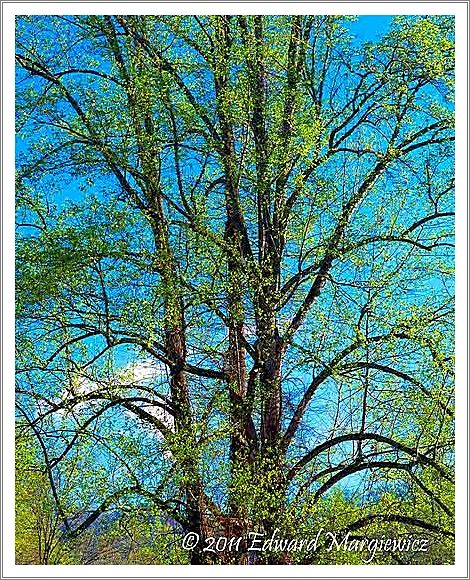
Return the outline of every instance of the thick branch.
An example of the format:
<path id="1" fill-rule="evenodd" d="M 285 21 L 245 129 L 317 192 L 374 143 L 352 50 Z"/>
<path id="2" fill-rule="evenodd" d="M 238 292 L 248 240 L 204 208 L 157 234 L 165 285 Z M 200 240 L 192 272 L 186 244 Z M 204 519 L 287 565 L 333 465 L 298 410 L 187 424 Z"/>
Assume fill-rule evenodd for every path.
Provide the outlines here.
<path id="1" fill-rule="evenodd" d="M 396 450 L 401 451 L 414 458 L 415 462 L 432 467 L 447 481 L 452 482 L 452 478 L 447 471 L 435 461 L 417 450 L 391 438 L 377 433 L 369 433 L 351 433 L 339 436 L 325 442 L 314 448 L 295 464 L 289 472 L 287 477 L 290 481 L 301 469 L 321 453 L 333 447 L 345 442 L 356 441 L 366 441 L 370 440 L 384 443 Z"/>

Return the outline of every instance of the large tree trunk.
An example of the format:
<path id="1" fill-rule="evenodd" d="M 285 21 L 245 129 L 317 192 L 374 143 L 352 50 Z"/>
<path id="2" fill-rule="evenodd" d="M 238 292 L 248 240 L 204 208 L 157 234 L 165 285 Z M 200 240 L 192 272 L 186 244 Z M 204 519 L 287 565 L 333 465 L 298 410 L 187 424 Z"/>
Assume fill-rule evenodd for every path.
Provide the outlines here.
<path id="1" fill-rule="evenodd" d="M 227 258 L 227 269 L 228 341 L 228 349 L 226 355 L 226 378 L 230 402 L 230 423 L 232 427 L 230 438 L 230 461 L 232 481 L 229 492 L 229 513 L 232 518 L 246 518 L 246 509 L 240 501 L 236 480 L 238 471 L 246 469 L 253 460 L 256 452 L 257 438 L 251 415 L 251 407 L 247 397 L 246 350 L 244 332 L 244 301 L 243 267 L 250 255 L 251 251 L 240 205 L 237 170 L 237 164 L 230 108 L 230 103 L 227 98 L 228 78 L 229 72 L 227 68 L 231 48 L 230 25 L 230 16 L 216 17 L 215 23 L 216 51 L 214 63 L 214 79 L 216 91 L 216 101 L 220 122 L 221 141 L 219 151 L 225 175 L 225 199 L 226 213 L 225 240 L 230 248 Z"/>

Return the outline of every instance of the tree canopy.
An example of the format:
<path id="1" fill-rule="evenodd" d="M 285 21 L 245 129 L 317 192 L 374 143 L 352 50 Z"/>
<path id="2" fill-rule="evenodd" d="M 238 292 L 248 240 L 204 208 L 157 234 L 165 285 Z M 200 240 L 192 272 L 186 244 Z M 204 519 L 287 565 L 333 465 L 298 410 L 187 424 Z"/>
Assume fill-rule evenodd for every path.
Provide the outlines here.
<path id="1" fill-rule="evenodd" d="M 321 550 L 248 554 L 246 549 L 203 551 L 207 537 L 240 537 L 252 531 L 292 538 L 313 537 L 319 528 L 366 537 L 424 535 L 431 544 L 423 553 L 378 553 L 372 563 L 448 563 L 453 561 L 453 138 L 454 18 L 402 16 L 382 21 L 385 33 L 373 36 L 369 17 L 241 16 L 30 16 L 17 18 L 17 279 L 17 424 L 34 439 L 59 540 L 74 546 L 66 553 L 87 562 L 86 541 L 100 541 L 99 562 L 168 563 L 363 563 L 364 553 Z M 116 528 L 132 529 L 139 546 L 112 540 Z M 180 538 L 190 531 L 201 539 L 193 550 L 182 550 Z M 19 539 L 29 525 L 17 524 Z"/>

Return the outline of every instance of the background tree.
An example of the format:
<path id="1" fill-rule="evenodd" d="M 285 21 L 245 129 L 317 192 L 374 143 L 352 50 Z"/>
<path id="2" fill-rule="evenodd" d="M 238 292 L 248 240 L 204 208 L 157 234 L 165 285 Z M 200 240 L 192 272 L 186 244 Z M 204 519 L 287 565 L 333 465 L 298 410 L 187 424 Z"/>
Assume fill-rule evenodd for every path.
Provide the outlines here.
<path id="1" fill-rule="evenodd" d="M 311 532 L 322 525 L 369 534 L 428 533 L 445 561 L 452 559 L 453 516 L 452 241 L 453 191 L 453 20 L 447 17 L 398 17 L 378 41 L 360 41 L 361 20 L 329 16 L 63 16 L 19 18 L 17 30 L 18 95 L 17 272 L 18 296 L 18 405 L 45 442 L 49 474 L 57 474 L 71 453 L 90 466 L 86 484 L 73 486 L 74 507 L 56 491 L 68 537 L 78 537 L 115 505 L 158 508 L 177 530 L 195 532 L 201 537 L 280 529 L 286 536 Z M 203 540 L 191 554 L 191 563 L 246 561 L 246 553 L 203 553 Z M 338 560 L 339 555 L 297 554 L 292 562 Z M 286 562 L 283 554 L 265 553 L 257 561 Z"/>
<path id="2" fill-rule="evenodd" d="M 25 424 L 18 423 L 17 428 L 15 458 L 16 462 L 15 477 L 15 494 L 16 498 L 15 513 L 16 538 L 15 546 L 16 564 L 42 564 L 75 563 L 72 547 L 62 540 L 61 515 L 58 511 L 44 464 L 40 446 L 34 436 Z"/>

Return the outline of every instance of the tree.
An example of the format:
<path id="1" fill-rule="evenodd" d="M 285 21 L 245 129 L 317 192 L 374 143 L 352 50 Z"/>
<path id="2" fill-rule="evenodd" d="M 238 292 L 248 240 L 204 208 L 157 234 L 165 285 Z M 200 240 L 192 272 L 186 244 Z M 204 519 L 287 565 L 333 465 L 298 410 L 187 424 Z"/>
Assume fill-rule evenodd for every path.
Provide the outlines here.
<path id="1" fill-rule="evenodd" d="M 287 536 L 310 534 L 324 523 L 367 534 L 426 533 L 451 553 L 453 531 L 452 226 L 453 206 L 453 20 L 447 17 L 398 17 L 378 42 L 362 42 L 353 35 L 362 20 L 329 16 L 140 16 L 36 17 L 19 17 L 17 29 L 17 107 L 19 143 L 17 189 L 18 403 L 46 442 L 49 472 L 58 472 L 70 453 L 81 454 L 90 465 L 86 489 L 77 485 L 82 517 L 63 511 L 69 537 L 76 537 L 118 504 L 158 508 L 178 531 L 197 533 L 201 541 L 191 553 L 191 563 L 247 562 L 246 549 L 215 554 L 202 551 L 208 536 L 240 536 L 255 529 L 269 537 L 277 527 Z M 257 562 L 338 561 L 339 554 L 282 554 L 273 550 L 257 555 Z"/>
<path id="2" fill-rule="evenodd" d="M 41 456 L 40 448 L 29 430 L 19 423 L 17 427 L 17 433 L 15 455 L 15 494 L 16 498 L 15 511 L 15 552 L 17 564 L 41 564 L 74 563 L 71 547 L 61 540 L 61 518 L 57 510 L 50 484 Z"/>

